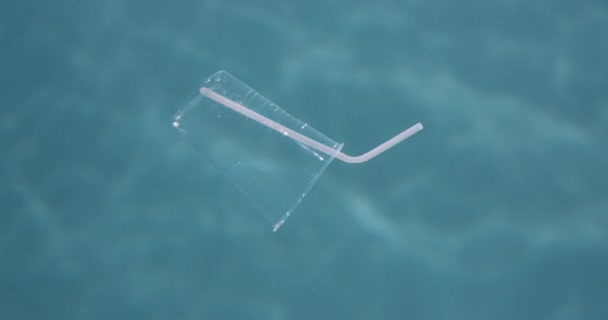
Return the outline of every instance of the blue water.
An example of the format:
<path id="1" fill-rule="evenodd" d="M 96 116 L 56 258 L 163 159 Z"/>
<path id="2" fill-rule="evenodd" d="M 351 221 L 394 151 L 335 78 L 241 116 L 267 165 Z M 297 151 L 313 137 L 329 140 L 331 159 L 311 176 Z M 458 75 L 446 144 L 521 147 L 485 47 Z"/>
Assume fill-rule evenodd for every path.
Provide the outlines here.
<path id="1" fill-rule="evenodd" d="M 608 143 L 608 37 L 608 4 L 604 1 L 268 1 L 58 1 L 51 3 L 40 1 L 12 1 L 0 5 L 0 319 L 608 319 Z M 277 233 L 228 182 L 171 128 L 171 116 L 209 75 L 224 68 L 308 124 L 345 145 L 343 151 L 358 155 L 420 120 L 426 129 L 368 164 L 356 165 L 333 162 L 294 214 Z"/>

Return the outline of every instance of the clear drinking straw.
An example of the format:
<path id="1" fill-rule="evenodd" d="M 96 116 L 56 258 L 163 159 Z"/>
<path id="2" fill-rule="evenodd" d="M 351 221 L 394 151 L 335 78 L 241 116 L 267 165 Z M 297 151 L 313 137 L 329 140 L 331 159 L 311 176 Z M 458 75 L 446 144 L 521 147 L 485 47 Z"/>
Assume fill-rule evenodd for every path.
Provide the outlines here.
<path id="1" fill-rule="evenodd" d="M 249 109 L 244 106 L 217 93 L 203 86 L 200 90 L 201 94 L 245 116 L 297 141 L 324 153 L 331 156 L 336 151 L 323 144 L 292 130 Z M 390 139 L 367 152 L 358 156 L 351 156 L 341 152 L 333 155 L 338 159 L 344 162 L 351 163 L 360 163 L 368 161 L 391 148 L 397 144 L 413 135 L 424 128 L 421 123 L 417 123 Z"/>

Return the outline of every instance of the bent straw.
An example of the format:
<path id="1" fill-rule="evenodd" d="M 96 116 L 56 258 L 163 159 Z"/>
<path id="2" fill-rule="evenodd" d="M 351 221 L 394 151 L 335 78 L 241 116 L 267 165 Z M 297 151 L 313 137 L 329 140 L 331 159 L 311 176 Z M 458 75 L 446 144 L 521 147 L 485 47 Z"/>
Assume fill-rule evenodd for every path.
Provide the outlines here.
<path id="1" fill-rule="evenodd" d="M 249 109 L 246 107 L 224 96 L 217 93 L 206 87 L 201 87 L 200 92 L 202 95 L 243 115 L 297 141 L 303 144 L 313 148 L 330 156 L 334 156 L 341 161 L 349 163 L 360 163 L 368 161 L 389 149 L 423 129 L 422 123 L 418 123 L 409 128 L 392 138 L 369 151 L 359 156 L 351 156 L 338 151 L 337 155 L 335 150 L 319 142 L 301 134 Z"/>

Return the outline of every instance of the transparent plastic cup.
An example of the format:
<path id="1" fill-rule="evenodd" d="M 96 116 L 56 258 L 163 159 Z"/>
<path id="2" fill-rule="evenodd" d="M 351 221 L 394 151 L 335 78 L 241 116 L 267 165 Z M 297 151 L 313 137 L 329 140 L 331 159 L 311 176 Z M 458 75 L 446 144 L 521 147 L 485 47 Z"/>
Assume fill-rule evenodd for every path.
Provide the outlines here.
<path id="1" fill-rule="evenodd" d="M 334 158 L 351 163 L 359 163 L 368 161 L 419 131 L 423 128 L 420 122 L 375 148 L 360 156 L 350 156 L 341 152 L 343 145 L 329 138 L 305 123 L 297 119 L 263 96 L 225 71 L 219 71 L 206 80 L 193 99 L 177 112 L 174 118 L 173 126 L 217 168 L 253 203 L 255 208 L 272 224 L 274 232 L 279 229 L 310 190 Z"/>

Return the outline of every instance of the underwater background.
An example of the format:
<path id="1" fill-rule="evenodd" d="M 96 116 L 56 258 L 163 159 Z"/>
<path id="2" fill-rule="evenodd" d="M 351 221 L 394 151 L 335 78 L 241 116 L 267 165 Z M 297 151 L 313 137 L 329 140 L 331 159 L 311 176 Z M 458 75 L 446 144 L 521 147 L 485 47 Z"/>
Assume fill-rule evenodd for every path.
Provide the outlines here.
<path id="1" fill-rule="evenodd" d="M 608 319 L 608 3 L 604 1 L 526 0 L 460 1 L 345 1 L 218 1 L 38 1 L 2 1 L 0 11 L 0 319 L 536 319 Z M 357 165 L 333 162 L 281 230 L 275 233 L 239 192 L 171 127 L 172 116 L 209 75 L 224 68 L 300 119 L 345 145 L 344 152 L 358 155 L 420 120 L 426 129 L 370 162 Z"/>

